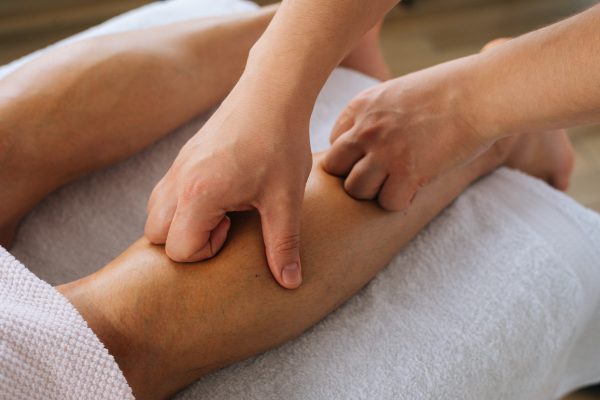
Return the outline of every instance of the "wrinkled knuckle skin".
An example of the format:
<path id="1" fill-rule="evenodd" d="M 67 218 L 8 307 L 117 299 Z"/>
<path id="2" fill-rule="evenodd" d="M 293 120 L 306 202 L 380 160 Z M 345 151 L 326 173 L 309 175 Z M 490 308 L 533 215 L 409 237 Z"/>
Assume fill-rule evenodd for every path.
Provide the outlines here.
<path id="1" fill-rule="evenodd" d="M 369 102 L 368 97 L 365 93 L 360 93 L 349 102 L 346 111 L 348 111 L 348 114 L 353 114 L 362 109 L 366 107 Z"/>
<path id="2" fill-rule="evenodd" d="M 360 139 L 365 142 L 372 143 L 381 141 L 385 136 L 386 128 L 388 124 L 387 123 L 385 114 L 382 112 L 374 112 L 368 114 L 361 120 L 359 132 Z"/>
<path id="3" fill-rule="evenodd" d="M 289 252 L 300 248 L 300 234 L 294 234 L 276 242 L 274 250 L 277 254 L 281 254 Z"/>
<path id="4" fill-rule="evenodd" d="M 201 179 L 194 179 L 188 181 L 184 183 L 183 188 L 181 192 L 181 199 L 184 201 L 190 201 L 198 197 L 206 195 L 208 191 L 209 185 L 205 180 Z"/>
<path id="5" fill-rule="evenodd" d="M 374 143 L 374 142 L 378 141 L 379 135 L 379 129 L 368 124 L 367 125 L 363 125 L 356 136 L 358 142 L 368 144 Z"/>

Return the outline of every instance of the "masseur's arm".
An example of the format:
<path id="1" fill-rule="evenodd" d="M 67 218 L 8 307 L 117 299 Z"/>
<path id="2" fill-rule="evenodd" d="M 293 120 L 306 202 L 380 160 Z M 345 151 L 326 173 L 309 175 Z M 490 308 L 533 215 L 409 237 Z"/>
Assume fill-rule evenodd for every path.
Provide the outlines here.
<path id="1" fill-rule="evenodd" d="M 175 261 L 196 261 L 211 257 L 223 246 L 230 224 L 226 212 L 256 208 L 260 213 L 266 253 L 272 273 L 279 283 L 288 288 L 295 288 L 301 284 L 299 249 L 301 207 L 305 184 L 311 167 L 311 158 L 308 133 L 309 118 L 318 93 L 330 73 L 357 40 L 385 14 L 397 1 L 393 0 L 370 1 L 366 0 L 288 0 L 283 2 L 272 23 L 251 51 L 245 71 L 236 86 L 205 126 L 184 147 L 169 171 L 156 187 L 149 201 L 146 235 L 153 243 L 166 244 L 166 253 Z"/>
<path id="2" fill-rule="evenodd" d="M 327 155 L 324 166 L 328 172 L 346 177 L 345 188 L 354 197 L 366 199 L 377 198 L 386 209 L 404 209 L 419 188 L 448 171 L 471 160 L 500 138 L 524 132 L 540 132 L 600 121 L 600 6 L 596 6 L 576 16 L 512 40 L 480 54 L 456 60 L 383 83 L 360 94 L 347 108 L 340 118 L 332 134 L 333 148 Z"/>

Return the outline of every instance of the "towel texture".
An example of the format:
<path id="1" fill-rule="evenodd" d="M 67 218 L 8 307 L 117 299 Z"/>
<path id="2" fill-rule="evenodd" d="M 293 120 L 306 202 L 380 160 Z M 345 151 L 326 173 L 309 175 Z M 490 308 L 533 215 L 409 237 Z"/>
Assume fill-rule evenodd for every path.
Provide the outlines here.
<path id="1" fill-rule="evenodd" d="M 76 400 L 85 399 L 133 399 L 130 389 L 114 360 L 72 305 L 50 285 L 37 278 L 4 249 L 0 246 L 0 399 L 50 399 L 56 400 L 71 399 Z"/>
<path id="2" fill-rule="evenodd" d="M 600 284 L 600 217 L 541 182 L 517 172 L 503 169 L 474 185 L 428 227 L 359 294 L 303 336 L 279 348 L 206 377 L 178 395 L 183 399 L 508 399 L 551 400 L 578 386 L 600 380 L 600 308 L 597 288 Z M 139 154 L 115 166 L 92 175 L 53 194 L 28 217 L 12 253 L 41 278 L 51 283 L 62 283 L 90 273 L 112 259 L 143 233 L 146 200 L 153 186 L 166 170 L 181 146 L 205 121 L 204 115 Z M 143 7 L 77 37 L 105 33 L 254 8 L 250 3 L 233 0 L 174 0 Z M 315 152 L 327 148 L 329 131 L 340 110 L 355 93 L 374 84 L 374 80 L 348 70 L 336 70 L 319 97 L 311 122 L 311 144 Z M 53 299 L 58 311 L 46 319 L 35 318 L 40 332 L 55 324 L 76 342 L 90 333 L 66 302 Z M 98 347 L 71 348 L 63 337 L 63 351 L 86 358 L 90 352 L 111 361 Z M 16 261 L 10 261 L 29 284 L 58 295 L 49 287 L 27 274 Z M 108 398 L 127 394 L 121 385 L 100 395 L 80 397 Z M 20 353 L 23 358 L 40 356 L 31 344 Z M 20 309 L 30 294 L 24 293 L 15 302 L 15 311 Z M 0 77 L 19 65 L 19 61 L 0 71 Z M 85 380 L 97 373 L 101 382 L 102 371 L 87 371 Z M 117 386 L 123 377 L 115 376 Z"/>

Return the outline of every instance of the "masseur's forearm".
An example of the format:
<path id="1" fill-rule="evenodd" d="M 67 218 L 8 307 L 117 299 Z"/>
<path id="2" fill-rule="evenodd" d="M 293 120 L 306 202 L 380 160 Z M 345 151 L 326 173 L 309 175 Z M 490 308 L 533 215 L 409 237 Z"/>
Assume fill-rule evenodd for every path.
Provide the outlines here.
<path id="1" fill-rule="evenodd" d="M 485 134 L 495 137 L 525 132 L 542 131 L 591 123 L 600 122 L 600 4 L 576 16 L 517 38 L 472 58 L 469 74 L 468 104 L 476 126 Z"/>
<path id="2" fill-rule="evenodd" d="M 250 85 L 257 90 L 286 103 L 303 118 L 308 118 L 318 94 L 329 74 L 357 41 L 399 1 L 397 0 L 381 0 L 377 1 L 361 0 L 287 0 L 282 2 L 277 14 L 263 35 L 253 48 L 244 73 L 242 81 L 252 81 Z"/>

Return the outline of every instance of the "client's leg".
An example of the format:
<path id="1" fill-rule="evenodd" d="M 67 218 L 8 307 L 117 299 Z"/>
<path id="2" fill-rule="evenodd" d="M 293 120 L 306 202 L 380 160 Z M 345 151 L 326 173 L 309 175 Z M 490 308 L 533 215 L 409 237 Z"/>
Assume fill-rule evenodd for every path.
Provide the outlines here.
<path id="1" fill-rule="evenodd" d="M 270 6 L 254 12 L 225 17 L 199 19 L 169 25 L 93 38 L 52 50 L 0 80 L 0 204 L 0 245 L 9 246 L 21 218 L 47 194 L 76 177 L 129 156 L 196 115 L 205 111 L 226 95 L 242 72 L 249 49 L 264 30 L 274 14 L 277 6 Z M 378 26 L 360 42 L 342 64 L 383 79 L 386 70 L 378 43 Z"/>
<path id="2" fill-rule="evenodd" d="M 234 216 L 229 241 L 216 258 L 198 264 L 178 264 L 170 261 L 161 247 L 151 245 L 142 238 L 115 260 L 93 275 L 59 288 L 81 313 L 115 357 L 138 398 L 160 398 L 172 394 L 207 373 L 278 345 L 301 333 L 336 308 L 364 285 L 437 214 L 474 180 L 508 159 L 515 168 L 523 161 L 509 156 L 513 148 L 532 145 L 532 153 L 545 149 L 532 141 L 521 140 L 515 147 L 510 140 L 499 144 L 471 164 L 430 185 L 419 193 L 410 209 L 400 213 L 384 212 L 373 203 L 353 200 L 345 194 L 341 181 L 324 173 L 317 163 L 308 182 L 302 216 L 302 251 L 304 278 L 303 286 L 292 292 L 283 289 L 274 281 L 267 268 L 258 217 L 250 212 Z M 555 159 L 550 156 L 545 159 L 536 156 L 544 178 L 551 176 L 554 169 L 559 168 Z M 560 140 L 559 134 L 546 138 L 541 140 Z"/>
<path id="3" fill-rule="evenodd" d="M 249 49 L 264 30 L 276 10 L 274 6 L 259 11 L 227 17 L 200 19 L 153 28 L 92 38 L 50 51 L 0 80 L 0 201 L 3 210 L 0 216 L 0 244 L 9 245 L 17 223 L 43 197 L 61 185 L 96 168 L 103 167 L 138 151 L 161 136 L 212 106 L 228 92 L 242 72 Z"/>

